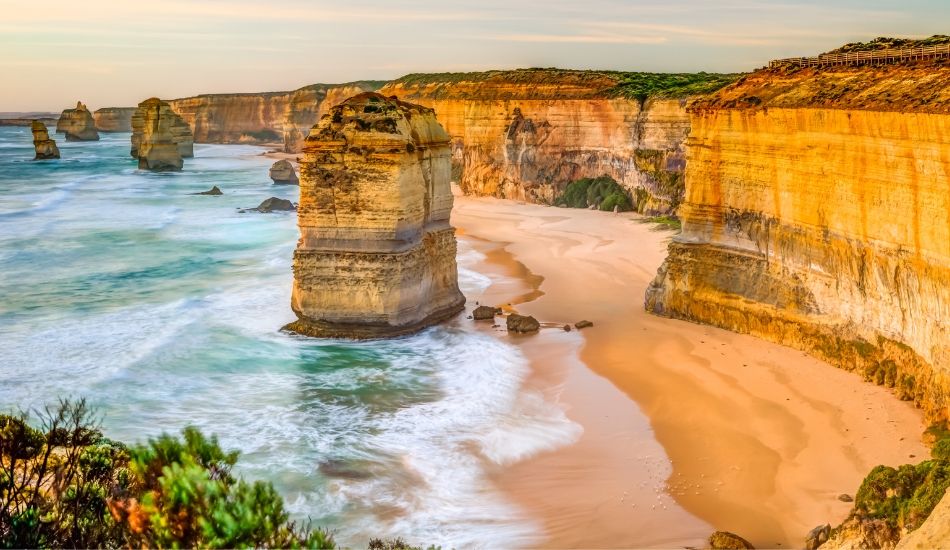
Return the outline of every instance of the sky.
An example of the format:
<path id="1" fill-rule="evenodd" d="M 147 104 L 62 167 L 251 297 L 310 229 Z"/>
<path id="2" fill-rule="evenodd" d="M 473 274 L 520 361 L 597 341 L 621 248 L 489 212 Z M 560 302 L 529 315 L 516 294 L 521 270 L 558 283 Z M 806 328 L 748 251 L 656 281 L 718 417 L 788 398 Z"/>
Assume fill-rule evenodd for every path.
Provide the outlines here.
<path id="1" fill-rule="evenodd" d="M 775 58 L 818 54 L 849 42 L 884 36 L 918 37 L 950 33 L 950 0 L 404 0 L 160 0 L 152 2 L 121 0 L 0 0 L 0 111 L 58 111 L 82 100 L 91 108 L 134 105 L 148 97 L 174 98 L 206 93 L 292 90 L 316 82 L 333 83 L 364 79 L 388 80 L 412 72 L 471 71 L 526 67 L 633 70 L 660 72 L 731 72 L 752 70 Z"/>

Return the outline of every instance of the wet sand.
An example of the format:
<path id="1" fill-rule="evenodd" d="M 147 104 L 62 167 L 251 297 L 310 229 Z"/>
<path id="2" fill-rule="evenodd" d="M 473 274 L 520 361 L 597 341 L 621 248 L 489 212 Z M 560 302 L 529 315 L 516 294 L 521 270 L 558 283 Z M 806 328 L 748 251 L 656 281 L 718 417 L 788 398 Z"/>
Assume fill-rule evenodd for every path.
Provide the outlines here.
<path id="1" fill-rule="evenodd" d="M 632 215 L 561 209 L 498 200 L 457 197 L 452 220 L 463 238 L 487 255 L 479 272 L 503 274 L 523 282 L 520 289 L 490 287 L 481 303 L 510 300 L 516 310 L 558 325 L 589 318 L 595 327 L 567 333 L 556 327 L 544 328 L 539 336 L 513 337 L 531 360 L 535 374 L 529 382 L 560 402 L 585 431 L 576 444 L 497 470 L 493 480 L 516 501 L 539 516 L 548 537 L 536 546 L 548 548 L 677 547 L 699 545 L 713 528 L 737 532 L 760 548 L 800 547 L 808 530 L 819 524 L 841 522 L 851 506 L 836 499 L 841 492 L 853 495 L 865 474 L 877 464 L 898 465 L 928 454 L 919 437 L 924 428 L 920 413 L 885 390 L 792 349 L 710 327 L 647 315 L 642 308 L 643 292 L 662 261 L 671 234 Z"/>

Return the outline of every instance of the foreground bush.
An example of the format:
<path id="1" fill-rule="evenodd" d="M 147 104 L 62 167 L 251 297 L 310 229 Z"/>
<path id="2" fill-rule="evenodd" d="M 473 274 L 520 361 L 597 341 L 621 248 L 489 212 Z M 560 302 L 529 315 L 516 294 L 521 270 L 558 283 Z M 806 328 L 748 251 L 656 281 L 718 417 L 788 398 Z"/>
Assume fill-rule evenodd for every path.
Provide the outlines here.
<path id="1" fill-rule="evenodd" d="M 596 178 L 583 178 L 570 183 L 565 189 L 564 193 L 555 200 L 555 205 L 576 208 L 586 208 L 593 206 L 603 211 L 613 211 L 616 206 L 619 211 L 628 211 L 632 210 L 631 202 L 624 189 L 614 180 L 608 176 L 603 176 Z"/>
<path id="2" fill-rule="evenodd" d="M 39 430 L 28 425 L 26 415 L 0 415 L 0 548 L 75 547 L 84 548 L 123 547 L 176 548 L 286 547 L 335 548 L 332 538 L 324 531 L 301 528 L 290 521 L 282 499 L 269 483 L 238 480 L 230 473 L 239 454 L 222 450 L 215 438 L 207 438 L 194 428 L 185 428 L 181 438 L 166 435 L 131 448 L 104 438 L 98 424 L 84 400 L 76 402 L 62 400 L 58 407 L 42 411 Z"/>

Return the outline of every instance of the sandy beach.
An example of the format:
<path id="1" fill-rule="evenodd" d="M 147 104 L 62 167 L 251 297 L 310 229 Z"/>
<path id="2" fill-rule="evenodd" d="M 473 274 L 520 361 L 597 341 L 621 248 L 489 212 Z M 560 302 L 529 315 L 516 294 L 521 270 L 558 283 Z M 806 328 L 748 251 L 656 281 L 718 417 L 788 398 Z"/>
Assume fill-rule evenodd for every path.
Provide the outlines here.
<path id="1" fill-rule="evenodd" d="M 493 479 L 511 498 L 538 516 L 548 537 L 536 546 L 548 548 L 677 547 L 699 545 L 713 529 L 734 531 L 761 548 L 800 547 L 808 530 L 822 523 L 838 524 L 852 506 L 837 499 L 841 493 L 853 495 L 865 474 L 875 465 L 914 462 L 928 453 L 921 441 L 922 417 L 911 404 L 899 401 L 885 389 L 791 349 L 714 328 L 647 315 L 642 308 L 643 292 L 663 259 L 671 233 L 632 215 L 562 209 L 497 200 L 457 197 L 452 219 L 462 238 L 486 255 L 479 271 L 513 276 L 521 284 L 490 287 L 480 301 L 493 305 L 507 304 L 550 325 L 537 336 L 514 338 L 531 360 L 535 375 L 527 382 L 557 399 L 584 431 L 576 444 L 498 470 Z M 557 327 L 583 319 L 594 321 L 594 328 L 568 333 Z M 504 327 L 487 328 L 505 339 Z"/>

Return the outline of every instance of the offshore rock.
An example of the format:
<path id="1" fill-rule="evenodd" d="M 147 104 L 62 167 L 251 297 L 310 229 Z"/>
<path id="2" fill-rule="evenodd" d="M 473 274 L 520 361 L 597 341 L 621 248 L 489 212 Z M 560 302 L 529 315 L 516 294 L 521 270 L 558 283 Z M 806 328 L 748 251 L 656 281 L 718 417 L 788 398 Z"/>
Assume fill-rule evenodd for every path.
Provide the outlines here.
<path id="1" fill-rule="evenodd" d="M 66 141 L 95 141 L 99 140 L 99 136 L 95 126 L 93 115 L 82 102 L 77 102 L 76 109 L 67 109 L 63 111 L 57 123 L 56 133 L 65 133 Z"/>
<path id="2" fill-rule="evenodd" d="M 56 145 L 54 140 L 50 138 L 46 125 L 42 121 L 34 120 L 31 125 L 35 155 L 34 160 L 59 159 L 60 153 Z"/>
<path id="3" fill-rule="evenodd" d="M 296 206 L 291 201 L 275 197 L 270 197 L 262 202 L 255 210 L 262 213 L 268 213 L 278 211 L 292 211 L 296 210 Z"/>
<path id="4" fill-rule="evenodd" d="M 272 165 L 269 171 L 269 176 L 272 180 L 274 184 L 299 185 L 298 177 L 291 162 L 288 160 L 284 159 L 276 162 Z"/>
<path id="5" fill-rule="evenodd" d="M 453 200 L 450 188 L 450 140 L 430 109 L 372 93 L 362 93 L 332 108 L 307 137 L 300 166 L 301 183 L 298 223 L 301 234 L 294 257 L 294 282 L 291 305 L 299 320 L 284 328 L 304 335 L 330 337 L 372 338 L 410 333 L 452 317 L 463 309 L 465 300 L 458 287 L 455 232 L 449 221 Z"/>
<path id="6" fill-rule="evenodd" d="M 223 193 L 218 186 L 214 186 L 210 189 L 202 192 L 192 193 L 192 195 L 199 195 L 218 196 L 223 195 Z"/>
<path id="7" fill-rule="evenodd" d="M 96 129 L 100 132 L 132 132 L 131 119 L 137 107 L 107 107 L 98 109 L 93 114 Z"/>
<path id="8" fill-rule="evenodd" d="M 488 306 L 480 305 L 473 310 L 473 319 L 477 321 L 480 320 L 494 320 L 495 316 L 501 313 L 501 310 L 498 308 Z"/>
<path id="9" fill-rule="evenodd" d="M 900 398 L 914 401 L 931 421 L 946 420 L 950 411 L 950 266 L 950 65 L 930 63 L 910 63 L 891 66 L 758 71 L 705 101 L 691 105 L 685 201 L 679 211 L 683 232 L 673 238 L 667 259 L 645 294 L 646 310 L 659 314 L 713 325 L 792 346 L 892 389 Z"/>
<path id="10" fill-rule="evenodd" d="M 131 138 L 131 150 L 133 157 L 137 158 L 139 169 L 145 169 L 155 171 L 181 171 L 183 163 L 181 151 L 180 136 L 172 130 L 181 120 L 175 113 L 171 111 L 167 103 L 154 97 L 140 103 L 133 117 L 133 134 Z"/>
<path id="11" fill-rule="evenodd" d="M 154 97 L 146 100 L 139 104 L 131 118 L 131 126 L 132 130 L 130 154 L 135 158 L 139 158 L 138 150 L 141 142 L 146 122 L 146 113 L 150 112 L 157 113 L 149 116 L 156 116 L 162 120 L 163 132 L 167 132 L 168 137 L 175 145 L 179 156 L 183 158 L 190 158 L 194 156 L 193 149 L 194 140 L 192 136 L 190 128 L 179 115 L 172 110 L 167 102 Z"/>

